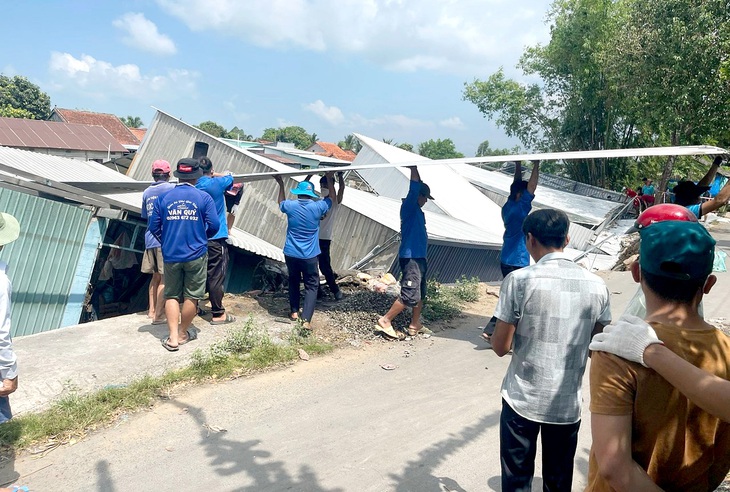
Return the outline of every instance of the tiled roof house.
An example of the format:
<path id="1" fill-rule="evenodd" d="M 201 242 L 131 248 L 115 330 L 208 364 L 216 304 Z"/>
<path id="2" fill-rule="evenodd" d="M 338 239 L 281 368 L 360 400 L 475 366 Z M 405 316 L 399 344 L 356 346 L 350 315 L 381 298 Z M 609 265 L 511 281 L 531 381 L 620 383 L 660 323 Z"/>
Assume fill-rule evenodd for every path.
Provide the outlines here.
<path id="1" fill-rule="evenodd" d="M 104 113 L 65 109 L 55 107 L 52 112 L 49 120 L 88 125 L 100 126 L 106 129 L 121 145 L 130 150 L 136 150 L 140 144 L 140 140 L 116 115 Z"/>
<path id="2" fill-rule="evenodd" d="M 351 150 L 343 150 L 337 144 L 319 141 L 318 141 L 306 150 L 321 155 L 331 157 L 352 162 L 356 158 L 357 154 Z"/>

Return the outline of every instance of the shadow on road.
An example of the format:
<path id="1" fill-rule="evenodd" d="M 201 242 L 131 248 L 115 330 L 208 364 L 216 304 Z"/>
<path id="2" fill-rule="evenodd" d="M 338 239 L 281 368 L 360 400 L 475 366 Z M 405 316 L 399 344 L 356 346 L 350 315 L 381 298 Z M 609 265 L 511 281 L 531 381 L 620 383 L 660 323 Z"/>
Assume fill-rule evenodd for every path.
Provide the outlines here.
<path id="1" fill-rule="evenodd" d="M 206 453 L 210 458 L 210 464 L 217 474 L 228 477 L 243 474 L 241 481 L 249 479 L 254 483 L 233 490 L 241 492 L 248 491 L 285 491 L 294 490 L 318 492 L 342 492 L 342 489 L 327 489 L 320 485 L 317 476 L 311 468 L 305 465 L 300 468 L 296 477 L 292 477 L 287 471 L 282 461 L 262 462 L 272 456 L 271 452 L 261 449 L 261 440 L 252 440 L 241 442 L 226 438 L 226 432 L 217 432 L 207 426 L 204 412 L 201 408 L 193 407 L 178 401 L 170 402 L 184 410 L 195 420 L 201 430 L 200 443 L 204 446 Z"/>
<path id="2" fill-rule="evenodd" d="M 97 461 L 96 470 L 98 476 L 97 483 L 97 490 L 100 492 L 114 492 L 115 490 L 114 483 L 109 470 L 109 464 L 107 460 L 102 460 L 98 462 Z"/>
<path id="3" fill-rule="evenodd" d="M 462 429 L 459 433 L 439 442 L 420 452 L 417 458 L 407 463 L 402 473 L 388 475 L 395 483 L 395 492 L 408 492 L 416 490 L 427 492 L 433 491 L 466 492 L 453 478 L 436 476 L 433 471 L 440 465 L 445 462 L 462 447 L 475 440 L 488 429 L 499 424 L 500 411 L 482 417 L 475 423 Z"/>

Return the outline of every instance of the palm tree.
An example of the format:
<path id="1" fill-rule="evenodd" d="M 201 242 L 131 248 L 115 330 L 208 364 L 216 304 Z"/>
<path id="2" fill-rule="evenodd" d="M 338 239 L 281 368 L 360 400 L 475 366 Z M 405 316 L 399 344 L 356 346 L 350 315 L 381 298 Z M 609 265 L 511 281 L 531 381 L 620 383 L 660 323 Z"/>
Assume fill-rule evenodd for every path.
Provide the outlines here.
<path id="1" fill-rule="evenodd" d="M 120 117 L 120 119 L 127 127 L 132 128 L 141 128 L 144 124 L 140 117 L 136 116 L 127 116 L 125 117 Z"/>

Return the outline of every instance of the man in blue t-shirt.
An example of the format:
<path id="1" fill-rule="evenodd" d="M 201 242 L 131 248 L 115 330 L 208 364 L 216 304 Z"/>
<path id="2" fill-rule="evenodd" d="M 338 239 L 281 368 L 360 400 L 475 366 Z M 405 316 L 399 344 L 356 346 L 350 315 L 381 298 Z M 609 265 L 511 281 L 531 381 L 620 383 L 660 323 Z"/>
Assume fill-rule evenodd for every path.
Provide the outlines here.
<path id="1" fill-rule="evenodd" d="M 378 320 L 375 330 L 384 334 L 391 339 L 404 339 L 405 335 L 401 330 L 396 331 L 392 325 L 392 320 L 407 307 L 412 307 L 412 318 L 407 331 L 409 336 L 415 336 L 419 333 L 431 333 L 421 324 L 420 316 L 426 295 L 427 249 L 427 235 L 425 217 L 422 207 L 432 198 L 429 186 L 422 182 L 416 166 L 410 166 L 410 181 L 408 194 L 403 200 L 400 211 L 401 225 L 401 244 L 399 250 L 399 262 L 402 273 L 400 296 L 395 301 L 387 313 Z"/>
<path id="2" fill-rule="evenodd" d="M 145 248 L 141 268 L 142 273 L 153 274 L 149 286 L 149 300 L 148 317 L 152 318 L 152 324 L 166 324 L 165 313 L 164 284 L 164 262 L 159 241 L 152 235 L 148 228 L 145 234 Z M 153 210 L 155 201 L 175 187 L 169 181 L 171 169 L 169 163 L 164 160 L 155 160 L 152 165 L 152 176 L 155 182 L 143 192 L 141 218 L 147 221 Z"/>
<path id="3" fill-rule="evenodd" d="M 235 322 L 235 317 L 226 313 L 223 303 L 225 276 L 228 266 L 229 258 L 227 244 L 228 233 L 227 220 L 227 212 L 225 200 L 225 193 L 233 187 L 233 177 L 230 173 L 224 174 L 215 174 L 213 168 L 213 164 L 210 158 L 206 156 L 198 158 L 203 175 L 197 182 L 195 187 L 209 194 L 214 202 L 221 226 L 218 232 L 208 242 L 208 257 L 206 289 L 209 294 L 212 315 L 211 324 L 215 325 Z"/>
<path id="4" fill-rule="evenodd" d="M 206 280 L 208 240 L 216 234 L 220 227 L 220 221 L 212 198 L 206 193 L 196 189 L 194 185 L 203 174 L 197 159 L 185 158 L 180 160 L 174 173 L 181 182 L 155 202 L 153 211 L 149 218 L 149 231 L 160 241 L 164 262 L 165 280 L 164 295 L 166 300 L 165 311 L 170 335 L 162 340 L 163 347 L 170 351 L 177 351 L 180 345 L 197 338 L 195 331 L 188 329 L 197 312 L 198 301 L 204 297 Z M 180 298 L 183 302 L 181 314 Z"/>
<path id="5" fill-rule="evenodd" d="M 314 200 L 318 197 L 311 182 L 307 180 L 300 182 L 296 188 L 289 190 L 297 196 L 297 200 L 286 200 L 282 176 L 273 176 L 280 188 L 277 198 L 281 212 L 287 214 L 287 226 L 285 246 L 283 250 L 289 277 L 290 320 L 299 321 L 300 285 L 303 279 L 305 287 L 304 304 L 301 315 L 302 326 L 304 330 L 311 330 L 311 323 L 315 307 L 319 282 L 318 257 L 320 253 L 319 240 L 319 227 L 322 216 L 330 210 L 334 194 L 332 173 L 327 173 L 329 196 L 319 201 Z"/>
<path id="6" fill-rule="evenodd" d="M 716 156 L 711 167 L 703 178 L 696 184 L 691 181 L 681 181 L 674 187 L 673 192 L 675 197 L 674 202 L 689 209 L 699 219 L 703 216 L 718 209 L 727 203 L 730 198 L 730 181 L 718 192 L 716 196 L 708 200 L 701 201 L 701 196 L 710 189 L 710 185 L 714 179 L 719 168 L 723 161 L 727 156 L 720 155 Z"/>
<path id="7" fill-rule="evenodd" d="M 503 245 L 500 256 L 500 266 L 503 277 L 516 270 L 530 265 L 530 257 L 526 247 L 526 239 L 521 226 L 531 210 L 539 176 L 539 161 L 532 161 L 533 166 L 529 181 L 523 180 L 521 162 L 516 162 L 513 182 L 510 187 L 510 194 L 507 201 L 502 208 L 501 214 L 505 229 L 503 237 Z M 493 316 L 483 331 L 482 336 L 485 341 L 490 342 L 490 337 L 494 330 L 496 318 Z"/>

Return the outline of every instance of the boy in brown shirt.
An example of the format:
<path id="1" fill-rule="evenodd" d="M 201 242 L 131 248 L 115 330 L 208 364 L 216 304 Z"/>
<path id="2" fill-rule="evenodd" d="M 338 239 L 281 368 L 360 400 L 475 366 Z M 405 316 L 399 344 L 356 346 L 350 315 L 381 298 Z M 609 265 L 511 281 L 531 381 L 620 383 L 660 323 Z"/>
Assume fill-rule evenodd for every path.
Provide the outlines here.
<path id="1" fill-rule="evenodd" d="M 594 352 L 591 363 L 590 380 L 593 446 L 591 450 L 587 491 L 642 491 L 646 490 L 713 491 L 723 480 L 730 468 L 730 423 L 723 422 L 695 405 L 653 370 L 604 352 Z M 717 278 L 711 275 L 715 242 L 701 224 L 681 221 L 666 221 L 652 224 L 641 230 L 640 260 L 631 267 L 634 280 L 640 282 L 646 297 L 647 311 L 646 319 L 658 336 L 658 341 L 692 364 L 724 379 L 730 378 L 730 338 L 703 320 L 697 309 L 703 295 L 709 293 Z"/>

